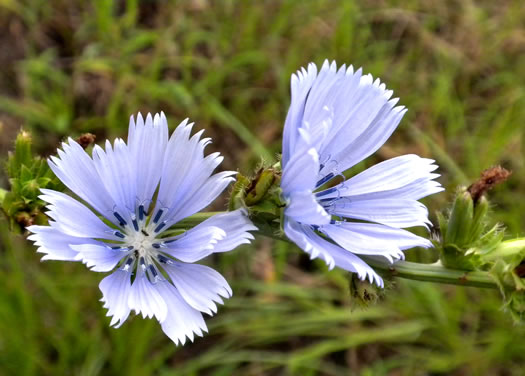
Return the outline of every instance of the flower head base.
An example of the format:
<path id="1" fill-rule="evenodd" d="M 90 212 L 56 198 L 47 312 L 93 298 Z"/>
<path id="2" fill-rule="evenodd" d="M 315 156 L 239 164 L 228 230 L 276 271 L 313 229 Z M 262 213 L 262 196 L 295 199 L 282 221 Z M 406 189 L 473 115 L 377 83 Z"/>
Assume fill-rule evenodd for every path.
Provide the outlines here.
<path id="1" fill-rule="evenodd" d="M 347 180 L 342 173 L 369 156 L 382 146 L 395 129 L 406 111 L 403 107 L 394 107 L 399 99 L 390 99 L 393 93 L 370 75 L 363 76 L 361 69 L 354 71 L 353 66 L 337 68 L 336 64 L 325 61 L 319 74 L 314 63 L 292 75 L 291 84 L 292 100 L 285 124 L 283 142 L 281 187 L 286 204 L 284 226 L 286 235 L 313 258 L 322 257 L 331 268 L 336 265 L 382 286 L 384 281 L 357 255 L 382 256 L 393 262 L 404 257 L 403 250 L 416 246 L 431 247 L 429 241 L 401 228 L 429 225 L 427 208 L 416 200 L 444 189 L 434 179 L 440 175 L 433 173 L 437 167 L 433 160 L 421 158 L 415 155 L 405 155 L 385 161 Z M 342 177 L 343 182 L 327 187 L 338 177 Z"/>
<path id="2" fill-rule="evenodd" d="M 235 172 L 212 173 L 222 160 L 217 152 L 204 157 L 204 148 L 211 140 L 201 139 L 202 131 L 191 136 L 192 125 L 183 120 L 169 139 L 165 114 L 148 115 L 145 121 L 139 113 L 136 123 L 131 117 L 127 144 L 118 138 L 113 145 L 106 141 L 105 150 L 98 146 L 94 146 L 92 158 L 72 139 L 48 162 L 52 170 L 68 188 L 84 201 L 86 205 L 68 195 L 50 190 L 42 190 L 42 198 L 47 204 L 50 226 L 32 226 L 28 229 L 33 233 L 29 238 L 39 246 L 38 251 L 46 254 L 43 259 L 81 261 L 96 272 L 114 272 L 101 281 L 102 301 L 112 319 L 110 324 L 119 327 L 133 310 L 145 317 L 156 317 L 165 333 L 176 343 L 184 343 L 187 337 L 191 339 L 207 330 L 201 312 L 212 314 L 217 311 L 216 303 L 223 304 L 222 298 L 229 298 L 232 292 L 226 280 L 211 268 L 193 263 L 213 253 L 228 251 L 254 238 L 248 231 L 256 230 L 243 211 L 239 210 L 214 216 L 183 233 L 171 234 L 166 231 L 174 224 L 208 206 L 234 179 Z"/>

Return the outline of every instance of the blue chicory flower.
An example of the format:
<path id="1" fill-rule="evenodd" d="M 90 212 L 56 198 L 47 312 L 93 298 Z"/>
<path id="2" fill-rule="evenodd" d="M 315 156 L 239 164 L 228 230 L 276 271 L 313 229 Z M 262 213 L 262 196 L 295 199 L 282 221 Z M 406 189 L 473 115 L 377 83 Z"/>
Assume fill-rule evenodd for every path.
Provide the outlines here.
<path id="1" fill-rule="evenodd" d="M 169 139 L 166 117 L 162 114 L 148 115 L 145 121 L 139 113 L 136 123 L 131 116 L 127 144 L 121 139 L 115 140 L 113 147 L 108 140 L 104 149 L 95 145 L 91 158 L 73 139 L 62 145 L 63 150 L 58 150 L 58 157 L 51 157 L 49 165 L 62 182 L 84 202 L 58 191 L 42 190 L 41 199 L 48 203 L 49 226 L 32 226 L 28 229 L 33 233 L 29 238 L 39 246 L 38 252 L 45 253 L 43 260 L 81 261 L 95 272 L 113 272 L 101 281 L 102 301 L 112 319 L 110 325 L 118 327 L 124 323 L 132 310 L 144 317 L 156 317 L 166 335 L 177 344 L 184 344 L 187 336 L 192 342 L 195 334 L 201 336 L 207 329 L 201 311 L 211 315 L 217 311 L 216 303 L 223 303 L 221 298 L 230 298 L 232 291 L 226 280 L 212 268 L 194 263 L 213 253 L 228 251 L 254 238 L 248 231 L 256 229 L 242 210 L 215 215 L 182 234 L 170 235 L 164 232 L 178 222 L 208 206 L 234 179 L 235 172 L 228 171 L 212 174 L 223 158 L 217 152 L 204 157 L 204 149 L 210 142 L 209 138 L 201 139 L 202 131 L 190 136 L 193 124 L 184 119 Z"/>
<path id="2" fill-rule="evenodd" d="M 384 257 L 391 262 L 404 258 L 403 250 L 413 247 L 431 247 L 430 241 L 402 229 L 408 227 L 429 225 L 427 208 L 417 200 L 444 189 L 434 179 L 440 175 L 432 173 L 437 168 L 433 160 L 411 155 L 405 155 L 384 161 L 348 179 L 344 179 L 343 172 L 368 157 L 382 146 L 396 128 L 406 111 L 402 106 L 394 107 L 399 99 L 390 99 L 393 93 L 370 75 L 362 75 L 362 71 L 343 66 L 337 69 L 336 63 L 325 61 L 319 73 L 314 63 L 292 75 L 291 82 L 291 103 L 284 127 L 282 158 L 282 194 L 287 204 L 284 214 L 284 230 L 286 235 L 313 258 L 322 257 L 331 269 L 336 266 L 357 274 L 362 280 L 367 278 L 382 287 L 382 278 L 357 255 Z M 325 188 L 336 176 L 344 180 L 333 186 Z"/>

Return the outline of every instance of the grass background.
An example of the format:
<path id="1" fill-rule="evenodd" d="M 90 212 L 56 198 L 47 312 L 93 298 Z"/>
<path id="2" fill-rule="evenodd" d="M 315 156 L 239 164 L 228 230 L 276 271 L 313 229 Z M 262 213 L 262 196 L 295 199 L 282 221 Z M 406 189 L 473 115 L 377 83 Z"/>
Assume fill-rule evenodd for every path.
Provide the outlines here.
<path id="1" fill-rule="evenodd" d="M 409 110 L 396 133 L 379 152 L 365 162 L 362 167 L 411 151 L 437 160 L 447 192 L 425 200 L 432 212 L 445 208 L 457 184 L 469 184 L 483 169 L 499 163 L 515 172 L 508 182 L 491 193 L 494 219 L 508 226 L 510 236 L 525 234 L 524 126 L 525 120 L 525 8 L 522 1 L 253 1 L 220 1 L 0 0 L 0 152 L 4 159 L 20 126 L 32 131 L 38 153 L 51 155 L 64 137 L 95 132 L 99 141 L 125 134 L 130 113 L 165 110 L 172 129 L 187 116 L 215 140 L 209 151 L 220 151 L 226 156 L 223 168 L 250 172 L 263 155 L 269 161 L 279 152 L 282 127 L 289 102 L 289 74 L 311 61 L 321 64 L 325 57 L 360 67 L 385 81 Z M 501 310 L 498 292 L 400 281 L 383 302 L 367 310 L 351 310 L 347 275 L 339 271 L 327 272 L 322 263 L 309 261 L 296 247 L 264 239 L 208 262 L 226 275 L 236 292 L 215 317 L 207 320 L 211 334 L 183 347 L 174 347 L 155 321 L 132 317 L 120 330 L 110 329 L 99 299 L 98 281 L 103 277 L 76 263 L 40 262 L 35 250 L 22 237 L 10 235 L 2 218 L 0 228 L 0 375 L 352 375 L 525 375 L 525 328 L 515 326 Z M 4 175 L 0 184 L 8 187 Z"/>

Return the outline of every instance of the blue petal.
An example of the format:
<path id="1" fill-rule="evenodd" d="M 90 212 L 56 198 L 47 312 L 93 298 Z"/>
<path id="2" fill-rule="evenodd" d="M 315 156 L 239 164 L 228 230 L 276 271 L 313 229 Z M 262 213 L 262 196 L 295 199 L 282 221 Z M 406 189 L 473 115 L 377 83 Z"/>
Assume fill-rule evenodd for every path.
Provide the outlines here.
<path id="1" fill-rule="evenodd" d="M 153 120 L 149 113 L 145 122 L 140 112 L 137 116 L 137 122 L 131 115 L 128 133 L 128 145 L 134 171 L 136 190 L 136 195 L 139 203 L 144 205 L 146 212 L 160 180 L 165 151 L 168 140 L 168 127 L 166 118 L 163 112 L 159 114 L 155 114 Z"/>
<path id="2" fill-rule="evenodd" d="M 312 134 L 311 145 L 316 147 L 321 161 L 334 161 L 338 166 L 339 173 L 344 171 L 373 153 L 385 142 L 398 125 L 405 111 L 400 107 L 393 108 L 398 100 L 389 100 L 392 94 L 378 79 L 374 80 L 371 75 L 361 76 L 361 70 L 354 72 L 352 65 L 347 70 L 344 65 L 338 69 L 334 62 L 325 61 L 318 75 L 316 65 L 310 64 L 307 72 L 303 70 L 292 76 L 292 100 L 285 125 L 283 140 L 283 170 L 287 167 L 288 162 L 297 151 L 301 130 Z M 321 171 L 322 176 L 331 171 Z"/>
<path id="3" fill-rule="evenodd" d="M 164 210 L 163 219 L 166 223 L 166 228 L 184 218 L 197 212 L 207 206 L 234 180 L 232 176 L 237 172 L 227 171 L 212 175 L 217 166 L 222 162 L 223 158 L 217 153 L 213 153 L 204 158 L 204 149 L 211 139 L 200 139 L 202 131 L 198 132 L 190 138 L 193 123 L 188 125 L 186 119 L 177 128 L 169 140 L 164 158 L 158 196 L 155 211 Z"/>
<path id="4" fill-rule="evenodd" d="M 119 224 L 112 214 L 115 203 L 100 178 L 96 169 L 93 161 L 80 145 L 78 145 L 73 139 L 68 139 L 69 144 L 65 143 L 62 144 L 63 150 L 57 150 L 59 157 L 51 157 L 48 161 L 49 166 L 55 174 L 68 188 L 85 201 L 97 211 L 115 224 Z"/>
<path id="5" fill-rule="evenodd" d="M 181 198 L 181 201 L 172 207 L 168 219 L 168 225 L 173 224 L 200 211 L 211 204 L 226 188 L 226 187 L 236 180 L 232 176 L 238 173 L 231 171 L 223 171 L 215 174 L 207 178 L 204 182 L 194 181 L 195 186 L 193 192 L 189 197 Z"/>
<path id="6" fill-rule="evenodd" d="M 318 154 L 314 148 L 310 148 L 301 150 L 294 154 L 292 156 L 286 168 L 283 169 L 281 181 L 281 187 L 285 196 L 285 197 L 295 191 L 314 190 L 318 181 L 319 161 Z"/>
<path id="7" fill-rule="evenodd" d="M 348 198 L 343 198 L 336 201 L 326 209 L 328 212 L 336 216 L 358 219 L 379 223 L 393 227 L 399 228 L 403 228 L 419 226 L 427 227 L 432 224 L 428 219 L 428 211 L 426 207 L 418 201 L 407 199 L 397 199 L 365 200 L 352 200 Z"/>
<path id="8" fill-rule="evenodd" d="M 376 255 L 385 257 L 391 262 L 405 258 L 402 250 L 418 246 L 431 247 L 430 241 L 404 230 L 392 228 L 387 226 L 365 223 L 339 222 L 334 224 L 326 225 L 320 228 L 320 231 L 336 242 L 341 247 L 355 254 L 372 255 Z"/>
<path id="9" fill-rule="evenodd" d="M 439 192 L 442 188 L 439 183 L 432 180 L 440 175 L 432 173 L 437 167 L 432 160 L 419 157 L 415 155 L 404 155 L 380 163 L 347 180 L 328 190 L 318 193 L 324 200 L 328 212 L 334 215 L 371 221 L 399 228 L 417 226 L 429 226 L 427 208 L 416 200 L 429 194 Z"/>
<path id="10" fill-rule="evenodd" d="M 336 225 L 369 239 L 369 243 L 372 243 L 372 239 L 376 239 L 376 241 L 384 244 L 388 243 L 395 244 L 399 249 L 403 250 L 415 247 L 421 247 L 428 248 L 432 247 L 432 243 L 427 239 L 416 235 L 408 231 L 378 224 L 366 223 L 345 222 L 341 222 Z"/>
<path id="11" fill-rule="evenodd" d="M 395 101 L 391 100 L 385 104 L 381 110 L 370 124 L 353 142 L 340 144 L 332 148 L 327 146 L 324 152 L 333 160 L 337 162 L 339 171 L 345 171 L 369 156 L 379 149 L 386 141 L 397 127 L 406 111 L 403 107 L 394 107 Z M 343 136 L 337 140 L 341 142 Z"/>
<path id="12" fill-rule="evenodd" d="M 110 325 L 118 328 L 125 322 L 129 315 L 130 311 L 128 304 L 128 300 L 131 288 L 131 272 L 119 269 L 100 281 L 99 287 L 103 295 L 101 300 L 104 304 L 104 308 L 108 309 L 107 316 L 113 316 Z"/>
<path id="13" fill-rule="evenodd" d="M 338 267 L 351 272 L 356 273 L 361 280 L 368 279 L 370 283 L 374 283 L 380 287 L 384 287 L 384 283 L 381 277 L 369 266 L 361 259 L 357 256 L 350 252 L 319 237 L 320 246 L 324 246 L 330 253 Z"/>
<path id="14" fill-rule="evenodd" d="M 326 137 L 319 151 L 321 160 L 330 159 L 337 162 L 340 173 L 349 168 L 375 151 L 385 142 L 397 126 L 402 116 L 397 116 L 397 112 L 402 112 L 402 108 L 394 108 L 397 99 L 389 100 L 392 94 L 378 79 L 374 80 L 371 75 L 362 76 L 360 68 L 355 74 L 352 65 L 344 72 L 344 65 L 337 72 L 334 61 L 330 67 L 326 62 L 322 69 L 329 78 L 324 80 L 324 85 L 318 85 L 319 89 L 312 89 L 308 102 L 312 101 L 315 105 L 306 104 L 309 111 L 305 111 L 305 121 L 312 122 L 311 118 L 320 114 L 322 110 L 329 109 L 332 114 L 332 124 L 330 132 Z M 313 95 L 316 90 L 319 94 Z M 319 100 L 314 101 L 317 96 Z"/>
<path id="15" fill-rule="evenodd" d="M 294 192 L 288 196 L 289 202 L 285 210 L 285 215 L 290 218 L 298 222 L 306 224 L 319 225 L 328 224 L 332 218 L 317 201 L 314 194 L 309 191 L 304 191 L 302 192 Z"/>
<path id="16" fill-rule="evenodd" d="M 204 222 L 190 229 L 181 235 L 171 238 L 166 238 L 162 251 L 184 262 L 195 262 L 213 253 L 214 249 L 218 242 L 226 238 L 226 234 L 224 230 L 216 226 L 209 225 Z"/>
<path id="17" fill-rule="evenodd" d="M 444 191 L 444 189 L 439 182 L 429 179 L 433 179 L 439 176 L 438 174 L 428 174 L 427 177 L 417 179 L 402 187 L 380 191 L 374 191 L 367 193 L 363 193 L 354 195 L 350 194 L 346 194 L 345 197 L 353 201 L 366 200 L 398 199 L 406 199 L 417 200 L 436 193 Z M 335 190 L 339 192 L 339 189 Z"/>
<path id="18" fill-rule="evenodd" d="M 242 244 L 249 244 L 254 237 L 249 231 L 255 231 L 257 229 L 248 218 L 246 212 L 242 209 L 215 215 L 180 235 L 170 238 L 165 238 L 162 251 L 183 262 L 196 262 L 213 253 L 226 252 L 231 250 Z"/>
<path id="19" fill-rule="evenodd" d="M 94 243 L 96 241 L 86 238 L 81 238 L 68 235 L 53 226 L 53 222 L 50 226 L 31 226 L 27 228 L 32 234 L 27 238 L 34 242 L 36 246 L 38 246 L 37 252 L 46 254 L 42 258 L 42 260 L 80 261 L 77 258 L 78 252 L 70 247 L 74 245 Z"/>
<path id="20" fill-rule="evenodd" d="M 96 238 L 120 241 L 121 237 L 115 235 L 116 231 L 112 229 L 101 221 L 92 211 L 82 204 L 69 196 L 59 192 L 45 189 L 42 190 L 43 195 L 38 197 L 49 203 L 47 215 L 55 220 L 54 227 L 68 235 L 75 237 L 88 238 Z"/>
<path id="21" fill-rule="evenodd" d="M 354 196 L 379 192 L 385 192 L 399 189 L 413 184 L 424 185 L 429 183 L 434 187 L 435 183 L 431 181 L 440 175 L 432 173 L 438 168 L 431 159 L 422 158 L 416 155 L 404 155 L 384 161 L 373 166 L 355 176 L 336 186 L 337 192 L 324 196 L 325 198 L 336 197 Z M 405 198 L 417 199 L 422 197 L 416 196 L 407 196 L 405 191 Z M 381 196 L 383 198 L 388 196 Z"/>
<path id="22" fill-rule="evenodd" d="M 187 337 L 193 342 L 195 334 L 202 337 L 203 332 L 207 332 L 207 328 L 201 313 L 187 304 L 175 287 L 170 283 L 166 281 L 160 281 L 156 286 L 157 291 L 165 300 L 167 307 L 167 314 L 165 318 L 161 323 L 162 331 L 176 344 L 184 344 Z"/>
<path id="23" fill-rule="evenodd" d="M 308 71 L 303 68 L 295 74 L 292 74 L 291 83 L 291 103 L 285 123 L 283 135 L 283 142 L 282 165 L 283 169 L 286 167 L 290 158 L 296 152 L 296 141 L 299 136 L 298 130 L 303 124 L 303 116 L 306 100 L 310 92 L 311 87 L 317 75 L 317 68 L 315 64 L 311 63 L 308 66 Z"/>
<path id="24" fill-rule="evenodd" d="M 360 279 L 364 279 L 368 278 L 371 283 L 374 282 L 382 288 L 383 282 L 377 273 L 362 260 L 351 252 L 340 247 L 324 239 L 314 232 L 311 227 L 295 223 L 287 219 L 285 222 L 284 230 L 287 236 L 306 252 L 309 253 L 312 259 L 320 256 L 325 260 L 330 268 L 337 266 L 346 270 L 357 274 Z"/>
<path id="25" fill-rule="evenodd" d="M 218 241 L 213 248 L 214 253 L 231 251 L 241 244 L 249 244 L 254 238 L 252 234 L 248 231 L 256 231 L 257 229 L 248 217 L 247 212 L 243 209 L 239 209 L 234 211 L 215 215 L 199 225 L 212 226 L 216 226 L 225 232 L 226 236 Z"/>
<path id="26" fill-rule="evenodd" d="M 137 193 L 136 174 L 136 166 L 132 165 L 132 160 L 129 149 L 122 139 L 115 139 L 113 148 L 109 141 L 106 141 L 105 151 L 96 144 L 93 150 L 93 161 L 101 180 L 115 203 L 113 210 L 119 213 L 119 215 L 124 217 L 128 223 L 131 223 L 131 217 L 135 210 Z"/>
<path id="27" fill-rule="evenodd" d="M 331 270 L 335 265 L 335 262 L 331 254 L 326 248 L 321 246 L 315 241 L 315 237 L 318 237 L 309 225 L 305 225 L 298 223 L 292 219 L 288 218 L 285 218 L 284 231 L 287 237 L 295 243 L 302 249 L 309 254 L 311 259 L 314 259 L 320 257 L 324 260 Z"/>
<path id="28" fill-rule="evenodd" d="M 207 314 L 212 315 L 217 312 L 217 308 L 216 303 L 223 304 L 221 297 L 228 298 L 232 296 L 232 291 L 226 280 L 217 272 L 211 268 L 203 265 L 193 264 L 187 264 L 176 262 L 172 262 L 164 265 L 164 269 L 183 298 L 191 307 Z"/>
<path id="29" fill-rule="evenodd" d="M 154 315 L 160 323 L 166 318 L 168 309 L 164 299 L 154 284 L 149 281 L 140 265 L 137 269 L 137 274 L 130 289 L 127 303 L 129 308 L 138 314 L 142 314 L 143 318 L 152 318 Z"/>
<path id="30" fill-rule="evenodd" d="M 81 260 L 90 269 L 97 272 L 107 272 L 113 270 L 122 259 L 132 251 L 126 248 L 122 250 L 120 249 L 114 249 L 107 244 L 101 243 L 96 244 L 91 244 L 71 245 L 72 249 L 78 252 L 76 259 Z"/>

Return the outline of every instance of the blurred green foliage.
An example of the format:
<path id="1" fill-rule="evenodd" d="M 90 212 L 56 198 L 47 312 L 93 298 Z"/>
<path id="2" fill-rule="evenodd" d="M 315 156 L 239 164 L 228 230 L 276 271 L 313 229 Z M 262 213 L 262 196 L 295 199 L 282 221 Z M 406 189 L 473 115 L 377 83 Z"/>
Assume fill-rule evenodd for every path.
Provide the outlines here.
<path id="1" fill-rule="evenodd" d="M 289 74 L 313 60 L 319 64 L 326 58 L 359 66 L 386 82 L 409 110 L 397 132 L 382 149 L 358 168 L 410 151 L 437 159 L 443 184 L 452 191 L 425 200 L 432 212 L 443 207 L 457 184 L 467 185 L 484 169 L 498 163 L 515 173 L 491 193 L 493 217 L 508 226 L 510 234 L 524 234 L 525 190 L 523 127 L 525 123 L 525 9 L 521 1 L 340 1 L 220 1 L 0 0 L 0 90 L 1 154 L 6 157 L 20 126 L 33 132 L 36 150 L 44 156 L 53 153 L 62 138 L 92 131 L 101 140 L 125 135 L 130 113 L 165 110 L 172 128 L 188 116 L 215 141 L 211 148 L 226 155 L 224 167 L 250 173 L 262 156 L 271 163 L 280 149 L 280 136 L 289 100 Z M 382 303 L 366 310 L 351 310 L 347 275 L 339 271 L 328 272 L 321 262 L 312 262 L 292 245 L 265 240 L 210 260 L 232 283 L 235 294 L 209 323 L 210 335 L 177 349 L 153 321 L 133 318 L 118 330 L 108 328 L 97 285 L 102 276 L 74 263 L 40 262 L 35 250 L 23 238 L 8 233 L 6 221 L 0 221 L 0 375 L 398 375 L 523 375 L 525 363 L 525 328 L 513 326 L 511 319 L 501 312 L 499 292 L 400 281 Z M 431 252 L 408 251 L 409 256 L 432 261 L 437 256 Z"/>

